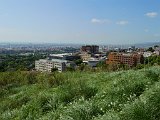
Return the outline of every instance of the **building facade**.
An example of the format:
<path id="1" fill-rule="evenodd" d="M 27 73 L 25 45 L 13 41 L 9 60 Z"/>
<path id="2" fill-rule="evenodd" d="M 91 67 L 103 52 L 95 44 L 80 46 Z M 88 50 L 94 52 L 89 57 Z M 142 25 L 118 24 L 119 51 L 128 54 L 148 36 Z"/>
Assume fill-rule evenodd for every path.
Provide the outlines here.
<path id="1" fill-rule="evenodd" d="M 85 52 L 80 54 L 81 58 L 83 61 L 87 61 L 92 57 L 91 54 L 89 54 Z"/>
<path id="2" fill-rule="evenodd" d="M 99 46 L 95 45 L 85 45 L 87 46 L 82 46 L 81 48 L 81 52 L 85 52 L 89 53 L 94 54 L 99 52 Z"/>
<path id="3" fill-rule="evenodd" d="M 144 63 L 143 62 L 143 55 L 136 53 L 131 53 L 127 54 L 125 53 L 111 52 L 108 56 L 108 58 L 106 62 L 106 64 L 112 65 L 113 64 L 122 64 L 130 66 L 128 67 L 133 67 L 137 65 L 138 64 Z"/>
<path id="4" fill-rule="evenodd" d="M 45 72 L 51 72 L 52 70 L 52 68 L 57 68 L 59 72 L 61 72 L 65 71 L 66 67 L 66 65 L 67 61 L 65 60 L 54 59 L 50 60 L 46 59 L 41 59 L 36 61 L 35 62 L 35 67 L 36 71 Z"/>

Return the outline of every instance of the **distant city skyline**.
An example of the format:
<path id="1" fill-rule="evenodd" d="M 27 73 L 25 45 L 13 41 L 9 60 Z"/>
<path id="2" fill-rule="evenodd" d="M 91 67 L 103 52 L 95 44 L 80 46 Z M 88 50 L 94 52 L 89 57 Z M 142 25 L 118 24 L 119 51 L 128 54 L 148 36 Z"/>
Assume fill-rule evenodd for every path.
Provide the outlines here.
<path id="1" fill-rule="evenodd" d="M 0 4 L 0 43 L 12 42 L 19 43 L 52 43 L 85 44 L 133 44 L 147 42 L 160 42 L 160 6 L 160 0 L 97 0 L 2 0 Z"/>

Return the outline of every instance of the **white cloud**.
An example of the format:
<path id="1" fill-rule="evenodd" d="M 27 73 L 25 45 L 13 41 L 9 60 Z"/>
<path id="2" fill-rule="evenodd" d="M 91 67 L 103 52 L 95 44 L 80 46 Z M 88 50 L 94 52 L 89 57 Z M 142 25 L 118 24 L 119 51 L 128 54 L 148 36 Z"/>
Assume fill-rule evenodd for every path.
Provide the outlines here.
<path id="1" fill-rule="evenodd" d="M 112 22 L 110 20 L 106 19 L 101 19 L 93 18 L 92 20 L 91 18 L 91 23 L 96 24 L 110 24 Z"/>
<path id="2" fill-rule="evenodd" d="M 146 16 L 151 18 L 155 18 L 158 14 L 157 12 L 149 12 L 145 14 Z"/>
<path id="3" fill-rule="evenodd" d="M 116 22 L 116 24 L 121 25 L 126 25 L 130 22 L 124 20 Z"/>

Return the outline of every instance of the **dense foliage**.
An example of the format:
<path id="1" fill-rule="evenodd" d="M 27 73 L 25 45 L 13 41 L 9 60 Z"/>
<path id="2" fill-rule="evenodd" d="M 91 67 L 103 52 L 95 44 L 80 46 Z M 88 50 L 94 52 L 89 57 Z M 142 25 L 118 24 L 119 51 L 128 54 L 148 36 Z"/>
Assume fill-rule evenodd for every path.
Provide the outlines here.
<path id="1" fill-rule="evenodd" d="M 7 55 L 7 54 L 5 55 L 1 54 L 0 57 L 0 72 L 9 71 L 24 70 L 30 70 L 34 68 L 35 66 L 35 60 L 41 59 L 46 57 L 47 56 L 42 54 L 26 55 L 27 56 L 23 55 Z"/>
<path id="2" fill-rule="evenodd" d="M 159 120 L 160 118 L 160 67 L 156 66 L 145 69 L 137 70 L 133 70 L 114 72 L 73 72 L 59 73 L 55 72 L 48 74 L 44 73 L 30 72 L 23 72 L 19 71 L 13 72 L 4 72 L 0 73 L 0 120 L 64 120 L 68 119 L 69 120 Z"/>
<path id="3" fill-rule="evenodd" d="M 145 64 L 151 65 L 151 66 L 155 64 L 156 64 L 160 65 L 160 56 L 158 56 L 154 55 L 156 56 L 151 56 L 147 58 L 146 58 L 144 62 L 145 62 Z"/>

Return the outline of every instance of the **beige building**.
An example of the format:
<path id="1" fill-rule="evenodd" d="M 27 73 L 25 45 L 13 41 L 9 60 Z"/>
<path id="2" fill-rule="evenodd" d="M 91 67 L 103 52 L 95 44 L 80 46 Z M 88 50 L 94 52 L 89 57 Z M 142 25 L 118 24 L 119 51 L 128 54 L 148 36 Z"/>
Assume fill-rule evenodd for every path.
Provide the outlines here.
<path id="1" fill-rule="evenodd" d="M 87 61 L 90 60 L 91 56 L 92 55 L 85 52 L 84 52 L 80 54 L 80 56 L 83 61 Z"/>

